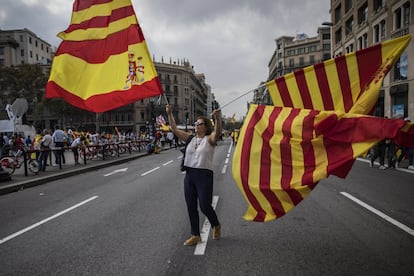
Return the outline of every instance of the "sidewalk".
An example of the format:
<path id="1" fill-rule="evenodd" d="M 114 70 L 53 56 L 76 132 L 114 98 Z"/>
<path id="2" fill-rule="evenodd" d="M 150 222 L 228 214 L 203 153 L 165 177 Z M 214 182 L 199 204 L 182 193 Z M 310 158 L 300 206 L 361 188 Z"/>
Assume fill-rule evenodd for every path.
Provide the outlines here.
<path id="1" fill-rule="evenodd" d="M 45 172 L 39 172 L 38 174 L 34 174 L 28 170 L 28 174 L 26 177 L 23 165 L 13 173 L 9 181 L 0 182 L 0 195 L 18 191 L 46 183 L 52 181 L 60 179 L 81 173 L 98 169 L 130 161 L 148 155 L 144 149 L 140 152 L 132 152 L 131 154 L 127 153 L 117 157 L 110 157 L 105 160 L 87 160 L 85 165 L 83 159 L 79 165 L 75 165 L 72 152 L 66 150 L 65 154 L 66 164 L 62 165 L 62 169 L 57 165 L 48 165 Z M 54 164 L 54 156 L 52 160 Z"/>

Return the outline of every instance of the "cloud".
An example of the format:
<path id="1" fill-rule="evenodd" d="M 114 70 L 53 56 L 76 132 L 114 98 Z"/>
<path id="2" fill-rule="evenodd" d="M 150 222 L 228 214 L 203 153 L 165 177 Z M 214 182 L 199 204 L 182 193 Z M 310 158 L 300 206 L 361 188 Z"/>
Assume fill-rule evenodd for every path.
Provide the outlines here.
<path id="1" fill-rule="evenodd" d="M 207 82 L 221 105 L 233 100 L 242 94 L 258 86 L 261 81 L 266 81 L 268 74 L 268 64 L 275 48 L 275 38 L 285 35 L 293 36 L 297 33 L 306 33 L 310 36 L 315 36 L 318 28 L 323 21 L 330 21 L 330 0 L 318 0 L 312 1 L 290 0 L 281 1 L 267 0 L 256 1 L 246 0 L 208 1 L 194 0 L 178 0 L 174 1 L 156 0 L 133 0 L 133 5 L 151 53 L 159 62 L 162 56 L 166 60 L 188 59 L 194 67 L 196 73 L 204 73 Z M 60 41 L 55 35 L 59 32 L 66 29 L 69 24 L 73 2 L 68 0 L 7 0 L 0 13 L 0 28 L 7 29 L 28 28 L 53 45 L 57 47 Z M 246 102 L 252 99 L 252 93 L 223 108 L 223 114 L 230 117 L 235 112 L 237 119 L 247 113 Z"/>

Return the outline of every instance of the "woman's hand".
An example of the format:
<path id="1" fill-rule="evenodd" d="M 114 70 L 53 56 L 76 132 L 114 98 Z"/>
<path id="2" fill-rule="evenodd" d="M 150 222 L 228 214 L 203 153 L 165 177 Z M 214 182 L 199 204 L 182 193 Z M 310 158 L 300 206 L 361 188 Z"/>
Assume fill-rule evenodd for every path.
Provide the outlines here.
<path id="1" fill-rule="evenodd" d="M 215 119 L 219 119 L 221 116 L 221 109 L 217 109 L 213 110 L 213 111 L 211 115 L 213 115 Z"/>
<path id="2" fill-rule="evenodd" d="M 172 108 L 170 104 L 167 104 L 166 107 L 166 113 L 169 114 L 167 115 L 172 114 Z"/>

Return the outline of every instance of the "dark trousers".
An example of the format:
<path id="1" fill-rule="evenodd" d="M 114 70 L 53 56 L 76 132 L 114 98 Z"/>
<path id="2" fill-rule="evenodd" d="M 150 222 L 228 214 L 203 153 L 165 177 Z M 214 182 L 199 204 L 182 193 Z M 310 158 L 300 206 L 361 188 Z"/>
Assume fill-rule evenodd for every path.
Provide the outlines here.
<path id="1" fill-rule="evenodd" d="M 374 152 L 371 158 L 371 164 L 373 165 L 376 159 L 379 157 L 381 167 L 382 166 L 384 166 L 385 156 L 386 148 L 386 144 L 381 142 L 375 146 Z"/>
<path id="2" fill-rule="evenodd" d="M 55 163 L 58 164 L 65 164 L 64 148 L 64 142 L 55 142 L 55 146 L 61 148 L 61 149 L 54 151 L 55 157 Z"/>
<path id="3" fill-rule="evenodd" d="M 38 161 L 40 166 L 40 171 L 42 171 L 44 172 L 46 168 L 49 155 L 50 152 L 48 148 L 44 148 L 40 153 Z"/>
<path id="4" fill-rule="evenodd" d="M 414 150 L 411 148 L 405 147 L 401 147 L 401 155 L 399 156 L 398 161 L 399 163 L 405 158 L 407 153 L 408 153 L 409 166 L 413 165 L 414 154 Z"/>
<path id="5" fill-rule="evenodd" d="M 186 175 L 184 181 L 184 190 L 187 207 L 190 220 L 191 228 L 191 235 L 200 235 L 199 215 L 198 211 L 197 200 L 199 201 L 200 208 L 203 213 L 208 219 L 212 227 L 219 225 L 219 222 L 216 213 L 212 207 L 213 185 L 213 172 L 209 170 L 203 169 L 199 169 L 187 168 Z"/>

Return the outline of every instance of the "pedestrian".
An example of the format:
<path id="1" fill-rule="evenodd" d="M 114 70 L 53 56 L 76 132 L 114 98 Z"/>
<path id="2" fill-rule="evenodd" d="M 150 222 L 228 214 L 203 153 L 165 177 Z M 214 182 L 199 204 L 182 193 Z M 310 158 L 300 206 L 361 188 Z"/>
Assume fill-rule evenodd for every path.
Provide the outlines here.
<path id="1" fill-rule="evenodd" d="M 397 161 L 396 154 L 396 146 L 393 140 L 387 139 L 386 143 L 386 147 L 388 166 L 390 168 L 395 168 L 396 162 Z"/>
<path id="2" fill-rule="evenodd" d="M 172 148 L 172 145 L 174 141 L 174 135 L 172 131 L 170 129 L 167 133 L 167 139 L 169 144 L 169 148 Z"/>
<path id="3" fill-rule="evenodd" d="M 43 132 L 43 136 L 41 142 L 40 141 L 41 151 L 39 158 L 40 170 L 44 172 L 46 168 L 47 164 L 47 160 L 50 152 L 50 146 L 52 142 L 52 137 L 50 134 L 49 130 L 45 129 Z"/>
<path id="4" fill-rule="evenodd" d="M 58 148 L 55 152 L 55 161 L 56 165 L 65 164 L 65 158 L 64 153 L 65 149 L 64 145 L 67 138 L 66 134 L 58 127 L 60 126 L 56 126 L 52 136 L 53 141 L 56 148 Z"/>
<path id="5" fill-rule="evenodd" d="M 386 140 L 381 140 L 374 148 L 374 152 L 370 160 L 370 167 L 374 167 L 374 163 L 377 158 L 379 157 L 380 165 L 379 169 L 381 170 L 385 170 L 386 168 L 384 163 L 385 163 L 386 144 Z"/>
<path id="6" fill-rule="evenodd" d="M 83 135 L 80 135 L 72 141 L 71 145 L 71 149 L 74 155 L 74 159 L 75 165 L 78 165 L 79 163 L 79 147 L 81 147 L 82 146 L 85 139 Z"/>
<path id="7" fill-rule="evenodd" d="M 397 162 L 397 166 L 400 167 L 401 167 L 401 163 L 404 158 L 406 158 L 406 155 L 408 155 L 408 169 L 410 170 L 414 170 L 414 164 L 413 166 L 414 156 L 414 152 L 413 148 L 402 146 L 401 149 L 401 153 L 398 158 Z M 411 121 L 409 117 L 407 117 L 403 119 L 405 120 L 404 121 L 408 122 L 412 122 Z"/>
<path id="8" fill-rule="evenodd" d="M 31 148 L 32 144 L 32 140 L 30 136 L 31 135 L 28 135 L 25 141 L 25 145 L 26 143 L 27 148 Z"/>
<path id="9" fill-rule="evenodd" d="M 191 226 L 191 237 L 183 243 L 187 246 L 195 245 L 201 241 L 199 219 L 197 200 L 199 203 L 201 211 L 205 214 L 210 223 L 213 228 L 213 239 L 219 239 L 221 235 L 221 225 L 218 220 L 216 213 L 212 206 L 213 188 L 213 164 L 212 164 L 215 147 L 221 131 L 221 121 L 220 110 L 217 109 L 213 111 L 214 121 L 214 130 L 211 122 L 209 118 L 202 116 L 198 117 L 195 123 L 195 136 L 189 143 L 186 150 L 184 164 L 186 168 L 186 174 L 184 180 L 184 191 L 187 208 Z M 172 113 L 172 108 L 168 103 L 166 110 L 171 128 L 175 135 L 183 141 L 187 141 L 192 134 L 178 129 Z"/>

